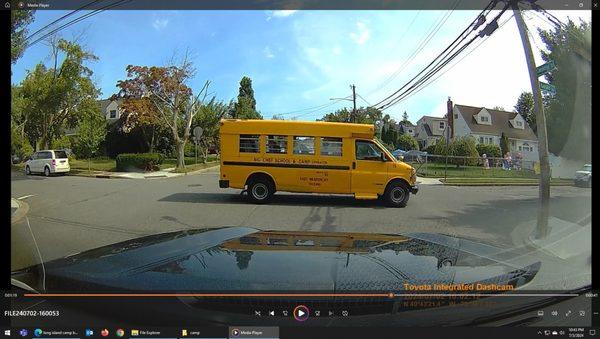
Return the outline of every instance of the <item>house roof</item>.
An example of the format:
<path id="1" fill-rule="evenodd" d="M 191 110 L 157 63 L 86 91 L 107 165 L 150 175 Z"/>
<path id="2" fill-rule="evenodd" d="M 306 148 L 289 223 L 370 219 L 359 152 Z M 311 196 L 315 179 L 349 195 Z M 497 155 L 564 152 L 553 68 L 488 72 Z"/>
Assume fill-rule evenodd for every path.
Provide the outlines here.
<path id="1" fill-rule="evenodd" d="M 399 121 L 399 125 L 401 125 L 407 127 L 416 127 L 416 125 L 415 125 L 410 122 L 405 121 L 401 121 L 400 123 Z"/>
<path id="2" fill-rule="evenodd" d="M 102 99 L 97 101 L 100 106 L 101 111 L 104 112 L 105 112 L 108 105 L 113 101 L 109 99 Z"/>
<path id="3" fill-rule="evenodd" d="M 424 124 L 423 127 L 428 137 L 429 136 L 433 136 L 433 134 L 429 125 L 428 124 Z"/>
<path id="4" fill-rule="evenodd" d="M 524 125 L 524 129 L 513 128 L 509 120 L 513 119 L 518 113 L 490 109 L 485 108 L 491 116 L 491 125 L 478 124 L 474 116 L 480 112 L 485 107 L 477 107 L 455 104 L 471 131 L 475 133 L 479 133 L 500 135 L 503 133 L 509 138 L 537 141 L 537 137 L 526 121 Z"/>

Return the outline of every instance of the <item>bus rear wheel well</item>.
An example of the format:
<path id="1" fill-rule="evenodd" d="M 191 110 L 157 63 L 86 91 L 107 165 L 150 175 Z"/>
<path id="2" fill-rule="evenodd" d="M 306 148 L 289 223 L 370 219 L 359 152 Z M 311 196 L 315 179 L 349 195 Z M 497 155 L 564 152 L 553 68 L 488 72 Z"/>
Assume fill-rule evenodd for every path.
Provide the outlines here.
<path id="1" fill-rule="evenodd" d="M 245 185 L 248 186 L 253 182 L 258 181 L 265 181 L 270 183 L 274 191 L 276 189 L 276 185 L 274 180 L 273 179 L 270 175 L 263 172 L 255 172 L 250 175 L 247 179 Z"/>

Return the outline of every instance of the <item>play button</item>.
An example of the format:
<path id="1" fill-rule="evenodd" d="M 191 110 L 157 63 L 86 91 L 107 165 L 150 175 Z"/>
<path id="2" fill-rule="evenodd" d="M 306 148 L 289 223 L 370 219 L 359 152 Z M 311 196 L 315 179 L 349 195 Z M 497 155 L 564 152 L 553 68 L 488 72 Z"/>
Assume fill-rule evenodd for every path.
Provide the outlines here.
<path id="1" fill-rule="evenodd" d="M 293 312 L 294 317 L 297 321 L 302 322 L 307 320 L 309 316 L 309 310 L 306 306 L 302 305 L 300 305 L 296 307 Z"/>

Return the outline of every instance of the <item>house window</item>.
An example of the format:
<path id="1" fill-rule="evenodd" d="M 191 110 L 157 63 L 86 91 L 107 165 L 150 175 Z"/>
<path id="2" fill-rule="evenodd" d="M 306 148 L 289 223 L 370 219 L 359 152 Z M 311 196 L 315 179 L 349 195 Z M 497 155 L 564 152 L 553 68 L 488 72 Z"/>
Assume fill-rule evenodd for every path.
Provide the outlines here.
<path id="1" fill-rule="evenodd" d="M 445 128 L 445 123 L 444 121 L 440 121 L 439 124 L 439 129 L 444 130 Z"/>
<path id="2" fill-rule="evenodd" d="M 266 153 L 275 153 L 282 154 L 287 153 L 287 136 L 277 135 L 269 135 L 266 140 Z"/>
<path id="3" fill-rule="evenodd" d="M 523 127 L 523 125 L 522 121 L 516 121 L 516 125 L 519 127 Z"/>
<path id="4" fill-rule="evenodd" d="M 454 116 L 455 119 L 458 119 L 458 114 L 455 113 Z"/>
<path id="5" fill-rule="evenodd" d="M 489 120 L 490 119 L 486 116 L 481 116 L 480 119 L 481 122 L 488 122 Z"/>
<path id="6" fill-rule="evenodd" d="M 115 119 L 117 117 L 116 110 L 110 110 L 109 115 L 111 119 Z"/>
<path id="7" fill-rule="evenodd" d="M 484 138 L 480 136 L 479 139 L 479 143 L 483 144 L 484 142 Z"/>

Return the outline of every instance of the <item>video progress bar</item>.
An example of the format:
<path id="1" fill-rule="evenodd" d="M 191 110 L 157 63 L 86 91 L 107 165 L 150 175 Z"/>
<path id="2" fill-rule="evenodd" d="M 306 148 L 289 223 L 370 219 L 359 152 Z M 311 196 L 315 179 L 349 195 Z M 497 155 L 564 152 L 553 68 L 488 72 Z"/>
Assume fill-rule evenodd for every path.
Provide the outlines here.
<path id="1" fill-rule="evenodd" d="M 522 293 L 514 294 L 500 293 L 496 294 L 490 293 L 455 293 L 451 294 L 439 293 L 420 294 L 404 293 L 225 293 L 130 293 L 126 294 L 116 293 L 47 293 L 43 294 L 27 293 L 23 297 L 89 297 L 93 298 L 112 297 L 143 297 L 147 298 L 158 297 L 200 297 L 209 298 L 213 297 L 217 298 L 228 297 L 323 297 L 366 297 L 385 298 L 408 297 L 578 297 L 580 294 L 568 293 L 562 294 L 550 293 L 542 294 L 532 293 Z"/>

